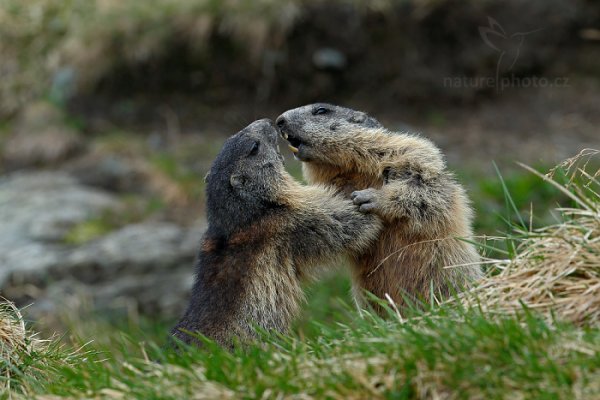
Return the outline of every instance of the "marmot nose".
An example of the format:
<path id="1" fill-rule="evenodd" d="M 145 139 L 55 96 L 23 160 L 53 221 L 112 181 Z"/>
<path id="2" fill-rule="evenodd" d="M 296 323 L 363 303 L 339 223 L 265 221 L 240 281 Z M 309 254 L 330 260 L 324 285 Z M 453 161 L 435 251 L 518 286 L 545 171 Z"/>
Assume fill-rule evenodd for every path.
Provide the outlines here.
<path id="1" fill-rule="evenodd" d="M 285 126 L 286 122 L 285 118 L 283 116 L 279 116 L 276 120 L 276 125 L 281 129 Z"/>

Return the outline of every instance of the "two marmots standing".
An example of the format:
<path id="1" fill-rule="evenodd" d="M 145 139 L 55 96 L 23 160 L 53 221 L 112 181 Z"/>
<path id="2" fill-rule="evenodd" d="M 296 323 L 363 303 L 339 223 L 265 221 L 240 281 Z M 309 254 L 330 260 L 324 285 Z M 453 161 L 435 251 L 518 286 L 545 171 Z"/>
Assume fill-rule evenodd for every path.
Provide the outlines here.
<path id="1" fill-rule="evenodd" d="M 253 325 L 285 332 L 298 311 L 302 298 L 301 281 L 315 272 L 317 266 L 346 253 L 352 258 L 355 295 L 358 301 L 366 290 L 382 298 L 388 295 L 400 305 L 406 298 L 427 300 L 433 295 L 443 297 L 466 286 L 481 275 L 478 255 L 473 246 L 460 239 L 471 237 L 471 211 L 463 189 L 446 170 L 441 152 L 428 140 L 408 134 L 396 134 L 386 130 L 374 119 L 361 112 L 326 104 L 315 104 L 287 111 L 276 120 L 279 130 L 303 165 L 304 173 L 311 186 L 302 186 L 286 173 L 277 146 L 277 131 L 269 120 L 256 121 L 227 141 L 212 166 L 207 181 L 207 207 L 209 227 L 204 237 L 196 268 L 196 279 L 188 309 L 171 334 L 185 342 L 195 341 L 187 332 L 198 332 L 228 347 L 236 336 L 243 341 L 254 334 Z"/>

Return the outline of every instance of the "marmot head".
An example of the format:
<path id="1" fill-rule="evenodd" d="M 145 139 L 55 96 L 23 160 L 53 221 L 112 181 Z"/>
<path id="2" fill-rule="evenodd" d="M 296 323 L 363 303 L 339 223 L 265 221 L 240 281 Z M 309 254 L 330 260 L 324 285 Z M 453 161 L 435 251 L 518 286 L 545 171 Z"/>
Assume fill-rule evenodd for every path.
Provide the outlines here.
<path id="1" fill-rule="evenodd" d="M 358 130 L 367 129 L 377 129 L 382 128 L 381 124 L 375 119 L 363 112 L 325 103 L 315 103 L 286 111 L 277 118 L 276 123 L 281 134 L 289 143 L 290 147 L 296 158 L 302 161 L 310 161 L 327 159 L 328 153 L 333 150 L 327 145 L 337 138 L 343 140 Z"/>
<path id="2" fill-rule="evenodd" d="M 227 140 L 212 165 L 206 178 L 207 204 L 207 210 L 209 226 L 224 233 L 229 232 L 237 227 L 246 225 L 276 206 L 278 191 L 281 187 L 285 171 L 282 156 L 279 152 L 277 142 L 277 131 L 272 121 L 268 119 L 262 119 L 254 122 Z"/>

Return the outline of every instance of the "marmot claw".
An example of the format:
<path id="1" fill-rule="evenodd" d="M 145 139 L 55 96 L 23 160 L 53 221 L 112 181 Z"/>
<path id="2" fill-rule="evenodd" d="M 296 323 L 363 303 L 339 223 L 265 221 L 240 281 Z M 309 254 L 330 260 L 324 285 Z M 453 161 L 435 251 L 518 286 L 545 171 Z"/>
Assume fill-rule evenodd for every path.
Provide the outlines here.
<path id="1" fill-rule="evenodd" d="M 351 198 L 354 204 L 359 206 L 359 211 L 365 213 L 371 212 L 378 207 L 378 203 L 377 198 L 378 190 L 371 188 L 363 190 L 355 191 L 351 194 Z"/>

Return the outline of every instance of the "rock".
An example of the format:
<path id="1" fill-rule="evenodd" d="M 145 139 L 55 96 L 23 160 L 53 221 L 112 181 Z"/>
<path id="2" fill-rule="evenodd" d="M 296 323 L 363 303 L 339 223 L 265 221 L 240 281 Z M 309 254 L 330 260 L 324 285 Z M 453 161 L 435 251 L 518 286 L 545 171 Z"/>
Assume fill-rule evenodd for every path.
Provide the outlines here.
<path id="1" fill-rule="evenodd" d="M 193 262 L 202 233 L 203 228 L 185 229 L 170 223 L 141 223 L 125 227 L 89 244 L 79 247 L 66 256 L 60 274 L 56 272 L 53 276 L 76 281 L 78 285 L 86 287 L 86 291 L 99 309 L 110 309 L 116 307 L 125 300 L 129 303 L 135 304 L 137 309 L 146 313 L 158 313 L 176 315 L 183 309 L 189 292 L 193 283 Z"/>
<path id="2" fill-rule="evenodd" d="M 36 166 L 53 165 L 68 159 L 79 153 L 83 148 L 83 141 L 74 130 L 65 124 L 62 112 L 46 102 L 37 102 L 26 107 L 17 120 L 15 132 L 9 136 L 3 146 L 2 158 L 8 169 L 15 169 Z"/>
<path id="3" fill-rule="evenodd" d="M 42 130 L 50 126 L 59 126 L 63 124 L 64 117 L 60 109 L 45 101 L 31 102 L 24 108 L 17 118 L 17 129 L 20 131 L 37 131 Z"/>
<path id="4" fill-rule="evenodd" d="M 82 280 L 92 282 L 103 278 L 117 278 L 122 270 L 129 274 L 146 273 L 154 270 L 169 269 L 176 266 L 180 259 L 178 255 L 184 253 L 193 255 L 194 249 L 182 249 L 181 243 L 186 243 L 186 232 L 178 226 L 168 223 L 144 223 L 127 226 L 98 240 L 74 250 L 69 256 L 66 263 Z"/>
<path id="5" fill-rule="evenodd" d="M 313 54 L 312 60 L 315 67 L 319 69 L 330 70 L 343 70 L 347 65 L 347 59 L 344 53 L 339 50 L 332 48 L 318 48 Z"/>
<path id="6" fill-rule="evenodd" d="M 62 302 L 74 293 L 85 293 L 97 309 L 110 309 L 126 303 L 144 312 L 177 316 L 183 308 L 193 281 L 193 262 L 204 227 L 183 228 L 171 223 L 145 222 L 126 226 L 80 246 L 67 245 L 63 239 L 72 227 L 108 211 L 119 212 L 121 205 L 118 198 L 106 192 L 79 184 L 74 178 L 60 173 L 46 172 L 42 173 L 16 173 L 0 179 L 0 284 L 0 292 L 20 305 L 33 304 L 28 310 L 28 315 L 35 318 L 35 314 L 61 309 Z"/>
<path id="7" fill-rule="evenodd" d="M 39 277 L 45 276 L 48 270 L 63 263 L 65 249 L 59 244 L 72 226 L 98 215 L 105 210 L 117 208 L 119 204 L 116 198 L 104 193 L 77 185 L 73 179 L 63 174 L 46 172 L 40 173 L 16 173 L 0 179 L 0 253 L 0 288 L 6 287 L 7 282 L 11 279 L 17 282 L 24 282 L 32 275 Z"/>
<path id="8" fill-rule="evenodd" d="M 108 154 L 97 151 L 93 151 L 88 154 L 66 165 L 64 170 L 74 177 L 82 184 L 117 192 L 128 191 L 140 192 L 145 184 L 143 175 L 132 161 L 115 154 Z"/>
<path id="9" fill-rule="evenodd" d="M 65 232 L 75 224 L 87 220 L 105 210 L 118 208 L 119 203 L 115 197 L 103 192 L 76 184 L 74 179 L 64 174 L 53 172 L 39 172 L 35 173 L 16 173 L 0 179 L 0 220 L 4 223 L 0 224 L 0 238 L 38 239 L 49 241 L 62 240 Z"/>
<path id="10" fill-rule="evenodd" d="M 27 132 L 23 131 L 13 135 L 8 138 L 4 146 L 2 157 L 8 168 L 13 169 L 38 166 L 54 165 L 68 159 L 77 154 L 83 147 L 83 142 L 73 131 L 67 128 L 61 128 L 49 127 L 40 132 Z"/>

